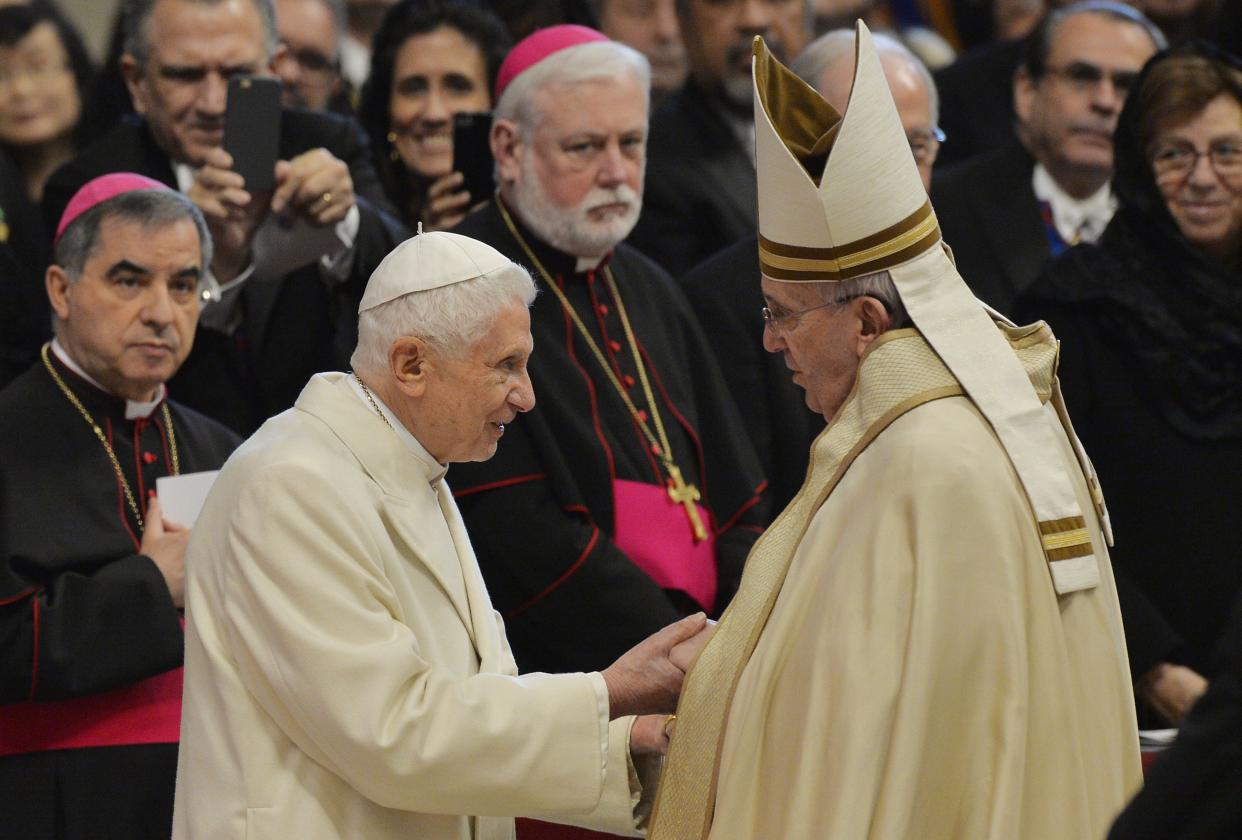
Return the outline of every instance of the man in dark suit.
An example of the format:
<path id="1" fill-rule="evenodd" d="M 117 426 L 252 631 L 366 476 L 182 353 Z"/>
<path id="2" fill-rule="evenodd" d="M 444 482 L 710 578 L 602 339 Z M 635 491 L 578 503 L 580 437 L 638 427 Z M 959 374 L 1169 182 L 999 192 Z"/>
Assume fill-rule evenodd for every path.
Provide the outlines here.
<path id="1" fill-rule="evenodd" d="M 121 67 L 140 120 L 119 125 L 51 177 L 44 195 L 45 218 L 55 219 L 77 187 L 99 174 L 120 170 L 137 171 L 183 191 L 204 212 L 215 243 L 211 278 L 221 291 L 204 309 L 196 349 L 170 386 L 182 401 L 246 434 L 291 403 L 309 376 L 318 370 L 344 367 L 355 338 L 357 302 L 369 273 L 402 237 L 401 226 L 386 213 L 382 193 L 367 156 L 367 144 L 355 124 L 325 114 L 283 111 L 274 192 L 250 192 L 222 147 L 228 79 L 235 75 L 266 74 L 279 58 L 271 0 L 133 0 L 126 6 L 127 28 Z"/>
<path id="2" fill-rule="evenodd" d="M 1158 29 L 1131 7 L 1106 0 L 1085 0 L 1045 16 L 1028 43 L 1027 52 L 1013 79 L 1017 139 L 996 151 L 946 171 L 933 182 L 932 200 L 947 244 L 953 249 L 958 268 L 980 298 L 1001 311 L 1007 310 L 1017 294 L 1033 282 L 1048 259 L 1078 241 L 1094 241 L 1106 226 L 1114 207 L 1109 188 L 1112 166 L 1112 134 L 1125 97 L 1144 62 L 1165 43 Z"/>
<path id="3" fill-rule="evenodd" d="M 344 0 L 275 0 L 280 39 L 286 48 L 284 59 L 274 67 L 283 82 L 282 101 L 285 106 L 352 115 L 354 111 L 352 103 L 356 93 L 341 74 L 340 45 L 345 36 L 347 24 L 347 12 Z"/>
<path id="4" fill-rule="evenodd" d="M 690 79 L 682 89 L 668 97 L 651 119 L 643 213 L 629 241 L 674 275 L 680 275 L 709 256 L 754 231 L 757 209 L 754 161 L 753 107 L 750 77 L 752 41 L 759 34 L 780 58 L 795 55 L 807 41 L 807 0 L 738 0 L 726 4 L 709 0 L 677 0 L 678 13 L 690 61 Z"/>
<path id="5" fill-rule="evenodd" d="M 1242 835 L 1242 599 L 1238 599 L 1216 654 L 1222 666 L 1205 694 L 1196 702 L 1181 725 L 1176 742 L 1157 758 L 1147 775 L 1143 789 L 1117 819 L 1107 840 L 1234 840 Z"/>

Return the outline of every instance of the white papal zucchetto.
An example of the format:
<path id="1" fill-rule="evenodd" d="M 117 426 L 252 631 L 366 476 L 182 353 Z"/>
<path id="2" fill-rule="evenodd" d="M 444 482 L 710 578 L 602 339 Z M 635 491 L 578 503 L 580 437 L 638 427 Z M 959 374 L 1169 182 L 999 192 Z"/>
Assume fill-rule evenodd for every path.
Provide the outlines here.
<path id="1" fill-rule="evenodd" d="M 418 234 L 406 240 L 389 253 L 371 275 L 358 309 L 360 313 L 408 294 L 435 289 L 476 278 L 511 265 L 512 261 L 490 246 L 468 237 L 448 232 L 438 231 Z"/>

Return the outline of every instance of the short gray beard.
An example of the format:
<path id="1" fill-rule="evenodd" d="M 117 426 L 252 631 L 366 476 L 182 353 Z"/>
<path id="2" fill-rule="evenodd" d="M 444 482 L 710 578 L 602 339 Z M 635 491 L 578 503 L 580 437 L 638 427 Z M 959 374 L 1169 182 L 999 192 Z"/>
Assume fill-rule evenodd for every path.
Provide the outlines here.
<path id="1" fill-rule="evenodd" d="M 641 196 L 626 184 L 611 190 L 596 187 L 577 207 L 565 208 L 556 204 L 548 197 L 533 166 L 533 156 L 525 155 L 521 164 L 521 176 L 513 185 L 511 200 L 523 222 L 542 240 L 556 249 L 581 258 L 598 258 L 605 255 L 629 235 L 639 218 L 642 203 Z M 605 222 L 593 222 L 586 216 L 586 207 L 597 205 L 607 192 L 617 200 L 629 202 L 631 209 L 624 215 Z"/>

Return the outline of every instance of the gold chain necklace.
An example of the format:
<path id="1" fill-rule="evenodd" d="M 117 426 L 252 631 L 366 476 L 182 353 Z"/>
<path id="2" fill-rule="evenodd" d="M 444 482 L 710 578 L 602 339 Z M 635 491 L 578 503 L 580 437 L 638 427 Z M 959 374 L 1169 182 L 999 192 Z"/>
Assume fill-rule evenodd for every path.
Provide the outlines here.
<path id="1" fill-rule="evenodd" d="M 118 479 L 129 507 L 135 518 L 141 531 L 145 531 L 145 524 L 143 516 L 113 448 L 100 427 L 89 412 L 56 371 L 49 358 L 50 342 L 41 348 L 41 356 L 44 366 L 62 393 L 88 424 L 103 447 Z M 174 428 L 167 400 L 162 403 L 162 415 L 167 429 L 172 466 L 172 475 L 179 475 L 179 461 Z"/>
<path id="2" fill-rule="evenodd" d="M 632 417 L 660 459 L 669 478 L 666 490 L 671 501 L 684 506 L 696 543 L 707 539 L 707 533 L 695 503 L 700 500 L 701 494 L 695 485 L 686 482 L 679 468 L 673 460 L 671 449 L 628 315 L 609 266 L 605 265 L 603 273 L 610 292 L 616 304 L 625 336 L 636 365 L 645 396 L 659 439 L 652 432 L 609 363 L 606 357 L 567 297 L 535 254 L 517 228 L 502 200 L 496 195 L 496 204 L 508 229 L 547 286 L 555 295 L 626 406 Z"/>
<path id="3" fill-rule="evenodd" d="M 366 398 L 378 416 L 389 429 L 395 431 L 392 426 L 372 395 L 370 390 L 362 381 L 355 371 L 351 373 L 363 392 Z"/>

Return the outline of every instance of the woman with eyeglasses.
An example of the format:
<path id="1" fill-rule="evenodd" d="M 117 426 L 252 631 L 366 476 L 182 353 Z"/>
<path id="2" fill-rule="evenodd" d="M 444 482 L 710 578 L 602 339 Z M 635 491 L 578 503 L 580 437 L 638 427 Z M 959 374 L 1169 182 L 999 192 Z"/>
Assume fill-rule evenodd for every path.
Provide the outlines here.
<path id="1" fill-rule="evenodd" d="M 48 256 L 38 204 L 49 175 L 73 156 L 78 145 L 82 104 L 92 78 L 91 64 L 78 36 L 51 6 L 37 2 L 27 5 L 0 7 L 0 387 L 33 362 L 38 349 L 50 334 L 50 311 L 42 281 Z"/>
<path id="2" fill-rule="evenodd" d="M 360 99 L 359 117 L 370 138 L 376 168 L 390 200 L 398 207 L 411 230 L 421 221 L 426 230 L 453 228 L 473 206 L 488 199 L 490 195 L 471 195 L 463 189 L 463 173 L 454 170 L 454 115 L 463 112 L 490 111 L 492 87 L 500 64 L 510 45 L 508 33 L 497 17 L 485 9 L 448 0 L 404 0 L 388 11 L 373 44 L 371 72 Z"/>
<path id="3" fill-rule="evenodd" d="M 81 117 L 83 101 L 93 79 L 93 70 L 79 37 L 53 8 L 37 4 L 0 7 L 0 145 L 22 172 L 27 196 L 36 203 L 41 199 L 44 184 L 53 171 L 73 156 L 77 146 L 75 134 Z"/>
<path id="4" fill-rule="evenodd" d="M 1219 667 L 1214 650 L 1234 597 L 1242 590 L 1242 68 L 1242 61 L 1199 42 L 1157 54 L 1143 69 L 1121 115 L 1116 132 L 1113 189 L 1120 207 L 1096 245 L 1077 245 L 1053 263 L 1015 307 L 1021 320 L 1047 319 L 1062 342 L 1060 376 L 1077 429 L 1099 473 L 1117 543 L 1112 551 L 1142 722 L 1177 725 Z"/>

